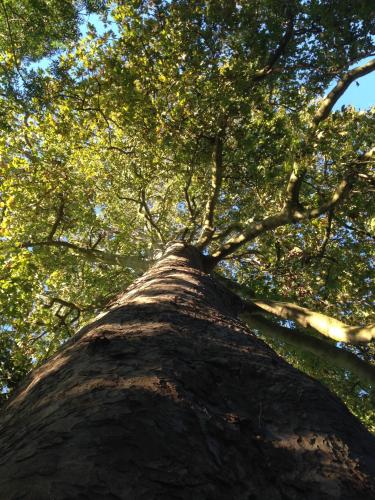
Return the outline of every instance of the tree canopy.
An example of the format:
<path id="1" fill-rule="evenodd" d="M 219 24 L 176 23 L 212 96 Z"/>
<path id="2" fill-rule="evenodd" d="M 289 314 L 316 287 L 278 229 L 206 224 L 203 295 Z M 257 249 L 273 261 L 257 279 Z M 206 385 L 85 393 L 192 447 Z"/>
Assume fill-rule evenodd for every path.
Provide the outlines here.
<path id="1" fill-rule="evenodd" d="M 0 383 L 5 396 L 28 370 L 40 363 L 150 265 L 170 241 L 185 240 L 203 250 L 215 272 L 251 300 L 284 301 L 334 317 L 348 325 L 367 325 L 374 322 L 373 289 L 375 107 L 361 112 L 352 107 L 334 107 L 347 88 L 375 69 L 375 7 L 373 1 L 343 2 L 336 0 L 227 0 L 130 0 L 126 2 L 83 2 L 44 0 L 0 0 L 0 155 L 1 286 Z M 372 382 L 358 378 L 350 364 L 335 368 L 332 357 L 303 353 L 282 336 L 267 340 L 292 363 L 328 384 L 370 428 L 375 429 L 371 400 Z M 374 363 L 374 344 L 337 343 L 326 339 L 326 352 L 339 351 L 370 365 Z M 291 335 L 302 335 L 284 313 Z M 319 333 L 307 333 L 319 343 Z"/>

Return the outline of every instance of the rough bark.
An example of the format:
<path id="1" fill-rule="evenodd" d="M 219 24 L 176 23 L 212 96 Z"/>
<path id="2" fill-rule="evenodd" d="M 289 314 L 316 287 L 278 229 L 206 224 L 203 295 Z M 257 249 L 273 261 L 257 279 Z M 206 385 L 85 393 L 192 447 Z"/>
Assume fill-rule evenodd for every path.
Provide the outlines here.
<path id="1" fill-rule="evenodd" d="M 3 411 L 0 421 L 0 500 L 131 499 L 201 499 L 222 500 L 345 499 L 375 499 L 375 440 L 337 398 L 319 383 L 293 369 L 235 318 L 241 303 L 204 271 L 201 256 L 192 248 L 175 245 L 173 250 L 113 303 L 109 312 L 82 330 L 56 355 L 32 374 Z"/>

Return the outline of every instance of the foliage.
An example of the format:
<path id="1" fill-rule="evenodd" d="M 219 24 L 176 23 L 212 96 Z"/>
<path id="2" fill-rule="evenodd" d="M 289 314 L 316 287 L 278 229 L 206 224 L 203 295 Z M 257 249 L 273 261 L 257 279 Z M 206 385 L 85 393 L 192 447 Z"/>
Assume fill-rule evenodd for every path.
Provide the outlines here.
<path id="1" fill-rule="evenodd" d="M 374 201 L 370 151 L 375 145 L 375 108 L 359 112 L 350 107 L 331 111 L 341 94 L 325 101 L 321 99 L 332 88 L 351 78 L 350 67 L 374 53 L 375 9 L 372 0 L 345 3 L 335 0 L 244 1 L 200 0 L 86 2 L 86 12 L 100 13 L 103 30 L 88 22 L 86 35 L 79 37 L 79 23 L 85 22 L 81 3 L 40 0 L 1 0 L 0 25 L 5 36 L 0 40 L 1 176 L 1 305 L 2 387 L 8 391 L 18 382 L 20 375 L 54 351 L 73 331 L 100 311 L 108 300 L 141 273 L 141 262 L 151 262 L 168 241 L 181 238 L 196 244 L 215 259 L 220 273 L 252 289 L 253 295 L 290 300 L 355 324 L 373 321 L 373 283 Z M 326 366 L 317 359 L 291 357 L 296 365 L 330 384 L 370 426 L 370 404 L 362 404 L 373 388 L 351 383 L 351 373 L 326 376 Z M 375 359 L 372 345 L 354 351 L 371 363 Z M 37 63 L 48 55 L 49 64 Z"/>

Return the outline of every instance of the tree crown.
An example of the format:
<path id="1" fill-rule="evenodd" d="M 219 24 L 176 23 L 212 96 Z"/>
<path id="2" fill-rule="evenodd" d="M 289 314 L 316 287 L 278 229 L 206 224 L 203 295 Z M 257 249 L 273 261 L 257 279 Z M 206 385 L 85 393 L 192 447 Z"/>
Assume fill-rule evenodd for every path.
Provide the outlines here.
<path id="1" fill-rule="evenodd" d="M 14 1 L 0 1 L 0 22 L 5 34 L 0 42 L 1 172 L 1 328 L 3 387 L 12 387 L 22 373 L 54 351 L 81 324 L 89 320 L 113 296 L 143 271 L 172 240 L 183 240 L 195 245 L 210 258 L 211 268 L 249 289 L 252 296 L 291 300 L 354 324 L 371 323 L 373 264 L 371 253 L 373 243 L 374 179 L 371 173 L 375 142 L 375 108 L 359 112 L 352 107 L 334 108 L 348 86 L 375 69 L 375 10 L 372 0 L 346 4 L 337 0 L 182 1 L 74 2 Z M 88 22 L 85 37 L 79 35 L 83 7 L 102 16 L 103 31 Z M 284 353 L 324 378 L 326 366 L 310 359 L 301 360 L 285 345 Z M 356 400 L 357 413 L 365 415 L 366 399 L 354 399 L 370 387 L 357 384 L 346 399 Z M 335 387 L 356 383 L 351 373 L 335 373 L 328 376 Z M 373 347 L 354 348 L 371 361 Z M 37 64 L 44 56 L 50 56 L 49 66 Z"/>

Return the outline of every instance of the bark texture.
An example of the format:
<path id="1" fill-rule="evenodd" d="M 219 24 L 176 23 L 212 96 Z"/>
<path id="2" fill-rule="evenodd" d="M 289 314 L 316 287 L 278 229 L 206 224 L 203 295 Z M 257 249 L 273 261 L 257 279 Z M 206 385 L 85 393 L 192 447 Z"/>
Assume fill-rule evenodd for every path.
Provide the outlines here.
<path id="1" fill-rule="evenodd" d="M 202 258 L 194 249 L 175 244 L 173 250 L 113 303 L 109 312 L 82 330 L 55 356 L 33 373 L 3 410 L 0 422 L 0 500 L 132 499 L 139 500 L 205 499 L 210 500 L 375 499 L 375 440 L 341 402 L 319 383 L 292 368 L 242 325 L 235 316 L 241 306 L 238 300 L 202 270 Z"/>

